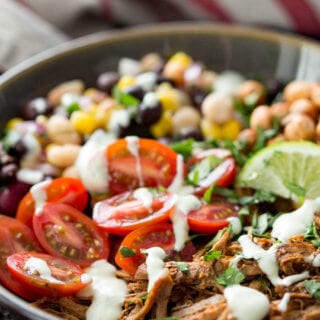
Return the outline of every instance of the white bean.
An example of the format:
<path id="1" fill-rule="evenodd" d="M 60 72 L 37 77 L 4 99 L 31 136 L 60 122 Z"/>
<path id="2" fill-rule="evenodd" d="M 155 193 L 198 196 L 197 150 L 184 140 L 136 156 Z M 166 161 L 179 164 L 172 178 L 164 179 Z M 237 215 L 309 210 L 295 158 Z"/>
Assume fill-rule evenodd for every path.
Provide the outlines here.
<path id="1" fill-rule="evenodd" d="M 47 153 L 47 159 L 50 164 L 60 168 L 65 168 L 70 166 L 74 164 L 80 151 L 80 146 L 78 145 L 70 144 L 67 144 L 63 145 L 58 145 L 48 148 Z"/>

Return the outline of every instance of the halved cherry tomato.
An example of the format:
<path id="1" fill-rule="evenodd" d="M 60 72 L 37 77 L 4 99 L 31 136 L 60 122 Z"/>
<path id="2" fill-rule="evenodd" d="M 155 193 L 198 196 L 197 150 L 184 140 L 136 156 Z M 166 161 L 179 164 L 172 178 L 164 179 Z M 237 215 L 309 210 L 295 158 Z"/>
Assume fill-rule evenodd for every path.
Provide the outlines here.
<path id="1" fill-rule="evenodd" d="M 7 259 L 7 267 L 14 278 L 28 288 L 30 291 L 40 295 L 57 297 L 71 295 L 86 287 L 88 285 L 89 281 L 82 280 L 88 278 L 82 277 L 84 273 L 78 265 L 69 261 L 46 254 L 31 252 L 23 252 L 11 255 Z"/>
<path id="2" fill-rule="evenodd" d="M 238 208 L 237 206 L 224 202 L 217 202 L 215 203 L 207 204 L 203 204 L 200 208 L 193 210 L 188 213 L 188 222 L 190 229 L 196 232 L 203 233 L 215 233 L 219 230 L 225 227 L 229 224 L 228 218 L 237 216 Z"/>
<path id="3" fill-rule="evenodd" d="M 68 259 L 82 266 L 88 266 L 94 261 L 100 259 L 107 259 L 109 254 L 109 243 L 107 235 L 102 233 L 94 221 L 78 210 L 66 204 L 58 203 L 46 203 L 43 208 L 42 213 L 33 217 L 33 227 L 35 234 L 43 248 L 51 255 Z"/>
<path id="4" fill-rule="evenodd" d="M 141 250 L 156 246 L 163 248 L 167 253 L 174 248 L 175 239 L 173 230 L 172 225 L 167 223 L 162 224 L 150 225 L 142 227 L 133 231 L 126 236 L 121 243 L 118 251 L 115 257 L 116 264 L 126 271 L 131 274 L 135 273 L 139 265 L 143 263 L 146 257 L 141 251 Z"/>
<path id="5" fill-rule="evenodd" d="M 140 188 L 135 191 L 130 191 L 122 193 L 97 203 L 94 208 L 93 217 L 99 227 L 108 232 L 119 235 L 126 235 L 131 231 L 145 225 L 168 221 L 171 214 L 174 209 L 174 195 L 168 192 L 154 191 L 149 190 L 146 188 Z M 147 193 L 141 196 L 135 196 L 138 191 L 143 191 Z M 140 199 L 144 196 L 147 200 L 149 197 L 149 203 L 145 203 L 143 199 Z"/>
<path id="6" fill-rule="evenodd" d="M 23 251 L 42 251 L 42 250 L 31 230 L 31 229 L 16 219 L 1 215 L 0 216 L 0 282 L 5 286 L 11 290 L 18 295 L 28 300 L 33 301 L 40 297 L 39 296 L 28 290 L 19 282 L 12 277 L 8 270 L 6 265 L 6 261 L 7 257 L 15 253 Z"/>
<path id="7" fill-rule="evenodd" d="M 81 211 L 86 207 L 88 200 L 88 194 L 82 182 L 78 179 L 67 177 L 60 177 L 62 178 L 53 179 L 45 188 L 47 195 L 47 201 L 50 202 L 65 203 L 70 205 Z M 34 214 L 35 208 L 35 202 L 31 192 L 28 192 L 21 201 L 18 207 L 16 218 L 26 224 L 32 228 L 32 218 Z"/>
<path id="8" fill-rule="evenodd" d="M 206 190 L 213 184 L 215 184 L 220 187 L 225 187 L 231 184 L 234 180 L 236 172 L 236 164 L 234 159 L 231 155 L 229 150 L 218 148 L 210 149 L 201 151 L 192 156 L 187 162 L 187 167 L 189 172 L 194 170 L 194 166 L 198 164 L 202 161 L 209 157 L 215 157 L 223 160 L 209 172 L 205 177 L 201 177 L 195 184 L 195 193 L 198 195 L 203 195 Z"/>
<path id="9" fill-rule="evenodd" d="M 108 146 L 106 153 L 108 163 L 109 175 L 109 187 L 112 192 L 116 193 L 120 193 L 138 188 L 143 186 L 150 187 L 162 186 L 167 188 L 171 183 L 176 175 L 177 167 L 177 154 L 167 146 L 161 143 L 151 139 L 145 139 L 133 137 L 127 137 L 116 141 Z"/>

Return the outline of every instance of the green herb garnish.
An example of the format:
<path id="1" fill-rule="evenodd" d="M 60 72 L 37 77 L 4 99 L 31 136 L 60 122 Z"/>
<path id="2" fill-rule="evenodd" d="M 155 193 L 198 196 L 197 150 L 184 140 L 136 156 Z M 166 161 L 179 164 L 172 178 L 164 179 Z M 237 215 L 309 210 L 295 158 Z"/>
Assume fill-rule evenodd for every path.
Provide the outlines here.
<path id="1" fill-rule="evenodd" d="M 124 246 L 122 246 L 119 250 L 119 251 L 122 256 L 126 258 L 136 256 L 136 252 L 131 249 L 131 248 Z"/>
<path id="2" fill-rule="evenodd" d="M 219 260 L 219 259 L 221 256 L 221 251 L 217 250 L 211 250 L 206 253 L 205 253 L 204 257 L 204 261 L 208 261 Z"/>
<path id="3" fill-rule="evenodd" d="M 120 90 L 118 86 L 114 86 L 112 90 L 112 95 L 115 100 L 120 104 L 126 107 L 135 107 L 139 105 L 140 101 L 139 99 L 132 95 L 122 91 L 123 90 Z"/>
<path id="4" fill-rule="evenodd" d="M 175 263 L 181 272 L 186 273 L 190 272 L 189 271 L 189 267 L 188 263 L 180 261 L 175 261 Z"/>
<path id="5" fill-rule="evenodd" d="M 309 294 L 316 298 L 318 300 L 320 300 L 320 282 L 318 282 L 315 280 L 306 280 L 303 282 L 305 287 Z"/>
<path id="6" fill-rule="evenodd" d="M 225 287 L 231 286 L 234 285 L 239 284 L 245 279 L 245 275 L 242 272 L 235 268 L 231 266 L 228 266 L 228 267 L 216 280 L 217 283 Z"/>

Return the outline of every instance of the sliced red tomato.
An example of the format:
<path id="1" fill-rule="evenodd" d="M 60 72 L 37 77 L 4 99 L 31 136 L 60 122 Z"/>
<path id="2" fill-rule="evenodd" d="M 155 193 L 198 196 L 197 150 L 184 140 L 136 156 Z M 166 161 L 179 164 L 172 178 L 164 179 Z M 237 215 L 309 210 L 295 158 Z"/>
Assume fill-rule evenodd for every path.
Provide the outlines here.
<path id="1" fill-rule="evenodd" d="M 88 277 L 83 277 L 84 273 L 78 265 L 69 261 L 46 254 L 31 252 L 23 252 L 10 255 L 7 259 L 7 266 L 13 277 L 31 291 L 40 295 L 57 297 L 71 295 L 86 287 L 89 284 Z"/>
<path id="2" fill-rule="evenodd" d="M 239 209 L 237 206 L 224 202 L 217 202 L 215 203 L 207 204 L 203 204 L 200 208 L 193 210 L 188 213 L 188 222 L 190 229 L 196 232 L 201 233 L 215 233 L 219 230 L 227 226 L 228 226 L 229 222 L 228 218 L 232 217 L 236 217 Z"/>
<path id="3" fill-rule="evenodd" d="M 31 229 L 16 219 L 1 215 L 0 216 L 0 282 L 9 289 L 18 295 L 26 299 L 31 301 L 35 300 L 40 297 L 33 292 L 26 289 L 24 285 L 23 285 L 12 277 L 8 270 L 6 265 L 6 261 L 7 257 L 15 253 L 23 251 L 42 251 L 42 250 L 31 230 Z"/>
<path id="4" fill-rule="evenodd" d="M 94 261 L 100 259 L 107 259 L 109 254 L 109 243 L 107 235 L 101 232 L 95 222 L 78 210 L 66 204 L 58 203 L 46 203 L 43 208 L 42 213 L 33 217 L 33 227 L 35 234 L 43 248 L 50 254 L 57 257 L 66 258 L 82 266 L 88 266 Z"/>
<path id="5" fill-rule="evenodd" d="M 116 141 L 108 146 L 106 153 L 108 162 L 109 176 L 109 187 L 112 192 L 116 193 L 120 193 L 138 188 L 143 186 L 150 187 L 162 186 L 167 188 L 171 183 L 176 175 L 177 167 L 177 154 L 167 146 L 161 143 L 151 139 L 147 139 L 132 137 L 127 137 Z"/>
<path id="6" fill-rule="evenodd" d="M 126 271 L 131 274 L 135 273 L 139 265 L 143 263 L 146 257 L 141 251 L 141 250 L 156 246 L 164 249 L 167 253 L 174 248 L 175 239 L 173 230 L 172 225 L 167 223 L 144 226 L 129 233 L 123 240 L 115 257 L 116 264 Z"/>
<path id="7" fill-rule="evenodd" d="M 60 177 L 62 178 L 53 179 L 45 188 L 47 195 L 47 202 L 52 202 L 65 203 L 70 205 L 81 211 L 86 207 L 88 200 L 88 194 L 82 182 L 78 179 L 67 177 Z M 34 214 L 35 208 L 35 202 L 31 192 L 28 192 L 21 201 L 18 207 L 16 218 L 26 224 L 30 227 L 32 227 L 32 218 Z"/>
<path id="8" fill-rule="evenodd" d="M 195 193 L 199 195 L 203 195 L 205 191 L 209 188 L 214 184 L 220 187 L 226 187 L 233 183 L 236 173 L 236 164 L 234 159 L 231 155 L 229 150 L 219 148 L 210 149 L 201 151 L 197 153 L 188 160 L 187 164 L 188 172 L 193 172 L 193 176 L 197 176 L 197 181 L 193 182 L 195 186 Z M 209 159 L 210 157 L 221 159 L 219 163 L 209 171 L 203 170 L 202 169 L 200 164 Z M 205 171 L 205 175 L 203 175 Z"/>
<path id="9" fill-rule="evenodd" d="M 99 227 L 108 232 L 119 235 L 126 235 L 131 231 L 145 225 L 168 221 L 171 214 L 174 209 L 174 195 L 168 192 L 155 191 L 145 188 L 140 188 L 133 191 L 128 191 L 117 195 L 97 203 L 94 208 L 93 218 L 99 226 Z"/>

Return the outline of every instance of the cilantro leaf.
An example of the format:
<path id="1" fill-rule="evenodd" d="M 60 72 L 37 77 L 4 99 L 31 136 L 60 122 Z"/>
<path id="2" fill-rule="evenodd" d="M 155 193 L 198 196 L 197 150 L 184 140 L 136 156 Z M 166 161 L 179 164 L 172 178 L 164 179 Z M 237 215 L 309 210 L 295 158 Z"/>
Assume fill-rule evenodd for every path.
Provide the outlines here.
<path id="1" fill-rule="evenodd" d="M 219 260 L 219 259 L 221 256 L 221 251 L 217 250 L 211 250 L 207 252 L 204 256 L 204 261 L 208 261 Z"/>
<path id="2" fill-rule="evenodd" d="M 312 223 L 309 228 L 308 228 L 304 234 L 304 239 L 306 239 L 311 240 L 311 244 L 312 242 L 316 247 L 320 247 L 320 237 L 315 224 L 313 221 Z"/>
<path id="3" fill-rule="evenodd" d="M 303 282 L 305 287 L 309 294 L 316 298 L 318 300 L 320 300 L 320 282 L 318 282 L 315 280 L 306 280 Z"/>
<path id="4" fill-rule="evenodd" d="M 264 234 L 267 230 L 269 226 L 269 215 L 266 213 L 263 214 L 257 217 L 257 214 L 254 214 L 253 217 L 253 224 L 252 222 L 253 230 L 253 234 L 256 236 L 263 236 Z"/>
<path id="5" fill-rule="evenodd" d="M 188 263 L 180 261 L 175 261 L 175 263 L 181 272 L 186 273 L 190 272 L 189 271 L 189 267 Z"/>
<path id="6" fill-rule="evenodd" d="M 194 146 L 194 139 L 190 138 L 182 141 L 172 143 L 169 145 L 171 149 L 180 154 L 185 158 L 186 158 L 190 157 Z"/>
<path id="7" fill-rule="evenodd" d="M 126 107 L 135 107 L 139 105 L 140 102 L 141 101 L 132 95 L 122 91 L 118 86 L 114 86 L 112 90 L 112 95 L 116 101 Z"/>
<path id="8" fill-rule="evenodd" d="M 235 268 L 231 266 L 228 266 L 228 267 L 216 280 L 217 283 L 225 287 L 227 287 L 233 285 L 239 284 L 245 279 L 245 275 L 242 272 Z"/>
<path id="9" fill-rule="evenodd" d="M 121 255 L 126 258 L 129 257 L 131 257 L 136 256 L 135 250 L 134 252 L 131 248 L 124 246 L 122 246 L 119 250 Z"/>

